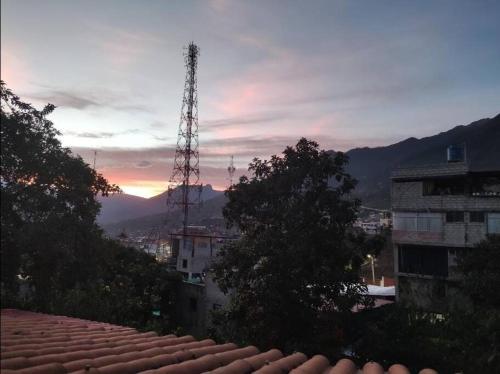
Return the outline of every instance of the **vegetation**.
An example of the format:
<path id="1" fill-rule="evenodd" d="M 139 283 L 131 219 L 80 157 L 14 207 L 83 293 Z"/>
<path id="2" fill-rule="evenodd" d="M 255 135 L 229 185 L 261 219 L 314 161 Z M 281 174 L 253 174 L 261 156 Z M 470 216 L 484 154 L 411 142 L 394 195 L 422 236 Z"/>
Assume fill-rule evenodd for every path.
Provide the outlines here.
<path id="1" fill-rule="evenodd" d="M 470 301 L 467 307 L 449 311 L 440 318 L 424 312 L 391 305 L 359 314 L 352 330 L 353 348 L 359 358 L 372 359 L 382 363 L 390 364 L 396 362 L 403 362 L 415 371 L 422 368 L 422 363 L 436 369 L 441 373 L 492 373 L 500 372 L 500 236 L 490 236 L 471 250 L 463 252 L 458 259 L 458 270 L 462 278 L 459 285 L 462 293 Z"/>
<path id="2" fill-rule="evenodd" d="M 368 241 L 365 235 L 352 231 L 352 224 L 356 217 L 359 202 L 349 196 L 356 182 L 344 169 L 348 158 L 342 153 L 333 154 L 318 149 L 318 144 L 303 138 L 293 147 L 286 147 L 282 157 L 273 156 L 269 161 L 254 159 L 248 170 L 254 174 L 252 178 L 242 177 L 237 185 L 232 186 L 226 193 L 229 200 L 223 212 L 229 226 L 236 226 L 242 233 L 241 239 L 224 247 L 213 269 L 216 281 L 224 292 L 231 292 L 230 306 L 215 316 L 216 334 L 232 341 L 255 344 L 263 349 L 278 347 L 287 351 L 323 352 L 327 346 L 335 352 L 343 343 L 344 327 L 351 316 L 351 308 L 362 301 L 365 288 L 359 281 L 359 269 L 367 253 L 375 253 L 382 243 L 376 240 Z"/>
<path id="3" fill-rule="evenodd" d="M 1 295 L 2 307 L 19 306 L 49 313 L 63 313 L 75 316 L 136 326 L 146 326 L 152 318 L 152 308 L 162 307 L 165 312 L 173 299 L 173 285 L 175 280 L 158 265 L 153 258 L 105 239 L 95 221 L 100 208 L 95 196 L 119 192 L 119 188 L 108 183 L 104 177 L 91 168 L 79 157 L 72 154 L 69 149 L 62 147 L 57 137 L 58 133 L 47 117 L 55 108 L 51 103 L 40 111 L 25 103 L 1 82 L 1 270 Z"/>

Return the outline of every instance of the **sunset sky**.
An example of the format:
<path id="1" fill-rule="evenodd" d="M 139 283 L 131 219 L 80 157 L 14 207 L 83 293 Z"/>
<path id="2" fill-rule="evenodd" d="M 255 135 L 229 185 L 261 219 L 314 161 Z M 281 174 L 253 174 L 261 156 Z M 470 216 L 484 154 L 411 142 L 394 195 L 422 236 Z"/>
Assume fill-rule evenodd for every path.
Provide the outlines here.
<path id="1" fill-rule="evenodd" d="M 268 157 L 279 152 L 302 136 L 317 140 L 324 149 L 347 150 L 355 147 L 387 145 L 412 136 L 424 137 L 500 113 L 500 1 L 285 1 L 271 0 L 249 1 L 137 1 L 115 0 L 85 1 L 1 0 L 1 79 L 22 98 L 40 107 L 47 101 L 59 106 L 50 118 L 61 132 L 61 141 L 91 164 L 94 150 L 98 151 L 97 168 L 110 182 L 119 184 L 126 193 L 148 197 L 164 191 L 172 169 L 185 75 L 183 47 L 193 40 L 200 48 L 198 87 L 199 96 L 200 156 L 202 180 L 220 190 L 228 186 L 227 171 L 230 155 L 234 155 L 238 175 L 242 174 L 253 157 Z"/>

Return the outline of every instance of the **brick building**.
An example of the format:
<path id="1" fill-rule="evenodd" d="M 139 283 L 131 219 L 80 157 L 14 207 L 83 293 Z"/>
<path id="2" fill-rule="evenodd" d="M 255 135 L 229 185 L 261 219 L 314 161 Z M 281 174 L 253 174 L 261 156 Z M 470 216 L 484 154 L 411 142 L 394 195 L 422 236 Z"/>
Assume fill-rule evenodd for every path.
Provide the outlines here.
<path id="1" fill-rule="evenodd" d="M 392 175 L 392 189 L 391 194 L 393 217 L 393 235 L 395 267 L 395 276 L 397 280 L 396 299 L 401 303 L 434 312 L 444 312 L 455 304 L 465 304 L 456 285 L 457 276 L 454 270 L 457 252 L 471 248 L 489 234 L 500 234 L 500 170 L 475 169 L 465 161 L 453 162 L 403 168 L 394 171 Z"/>

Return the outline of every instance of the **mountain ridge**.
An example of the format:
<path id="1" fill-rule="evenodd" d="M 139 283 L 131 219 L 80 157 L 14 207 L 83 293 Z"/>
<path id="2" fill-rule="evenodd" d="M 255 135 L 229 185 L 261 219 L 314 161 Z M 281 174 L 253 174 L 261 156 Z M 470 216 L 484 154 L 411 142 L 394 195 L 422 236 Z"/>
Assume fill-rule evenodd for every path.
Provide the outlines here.
<path id="1" fill-rule="evenodd" d="M 98 223 L 101 225 L 107 225 L 113 223 L 132 219 L 154 214 L 158 214 L 166 212 L 167 208 L 166 204 L 168 191 L 165 191 L 157 195 L 147 198 L 126 194 L 116 194 L 106 197 L 99 197 L 98 199 L 102 206 L 100 215 L 98 217 Z M 202 186 L 201 200 L 206 201 L 223 193 L 222 191 L 214 190 L 210 184 Z"/>
<path id="2" fill-rule="evenodd" d="M 345 152 L 349 157 L 348 171 L 359 181 L 354 194 L 360 198 L 365 206 L 384 209 L 390 209 L 390 175 L 393 170 L 399 167 L 414 166 L 446 162 L 446 149 L 448 145 L 466 143 L 466 159 L 472 170 L 480 171 L 486 169 L 500 170 L 500 113 L 492 118 L 484 118 L 473 122 L 467 125 L 459 125 L 435 135 L 419 138 L 411 137 L 387 146 L 370 148 L 370 147 L 355 148 Z M 212 201 L 207 207 L 202 207 L 200 213 L 196 215 L 198 223 L 213 216 L 222 217 L 221 211 L 225 203 L 223 192 L 213 190 L 210 185 L 211 198 L 204 200 Z M 150 221 L 151 217 L 156 216 L 160 217 L 165 210 L 165 203 L 160 206 L 163 210 L 148 214 L 127 219 L 127 227 L 142 226 L 141 221 Z M 120 222 L 110 225 L 108 221 L 107 227 L 113 227 L 115 231 L 120 226 Z M 156 196 L 158 201 L 166 192 Z"/>

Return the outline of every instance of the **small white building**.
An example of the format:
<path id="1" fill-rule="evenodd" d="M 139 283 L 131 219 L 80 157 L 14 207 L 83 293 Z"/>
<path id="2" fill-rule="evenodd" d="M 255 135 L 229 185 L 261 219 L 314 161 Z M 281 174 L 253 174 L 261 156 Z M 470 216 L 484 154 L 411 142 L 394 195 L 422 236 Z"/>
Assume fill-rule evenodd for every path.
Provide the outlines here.
<path id="1" fill-rule="evenodd" d="M 182 273 L 185 279 L 195 281 L 199 279 L 201 282 L 209 267 L 210 263 L 216 256 L 219 250 L 228 238 L 221 236 L 213 236 L 205 226 L 189 226 L 184 234 L 182 229 L 171 235 L 172 251 L 172 255 L 177 258 L 176 263 L 176 270 Z"/>
<path id="2" fill-rule="evenodd" d="M 185 232 L 181 229 L 171 235 L 172 256 L 176 258 L 176 270 L 183 275 L 184 281 L 181 287 L 180 298 L 177 306 L 178 312 L 184 325 L 189 333 L 201 335 L 206 334 L 206 329 L 210 326 L 212 312 L 226 305 L 228 301 L 228 296 L 223 294 L 210 275 L 211 262 L 216 258 L 218 252 L 225 242 L 234 238 L 214 235 L 205 226 L 189 226 Z"/>

